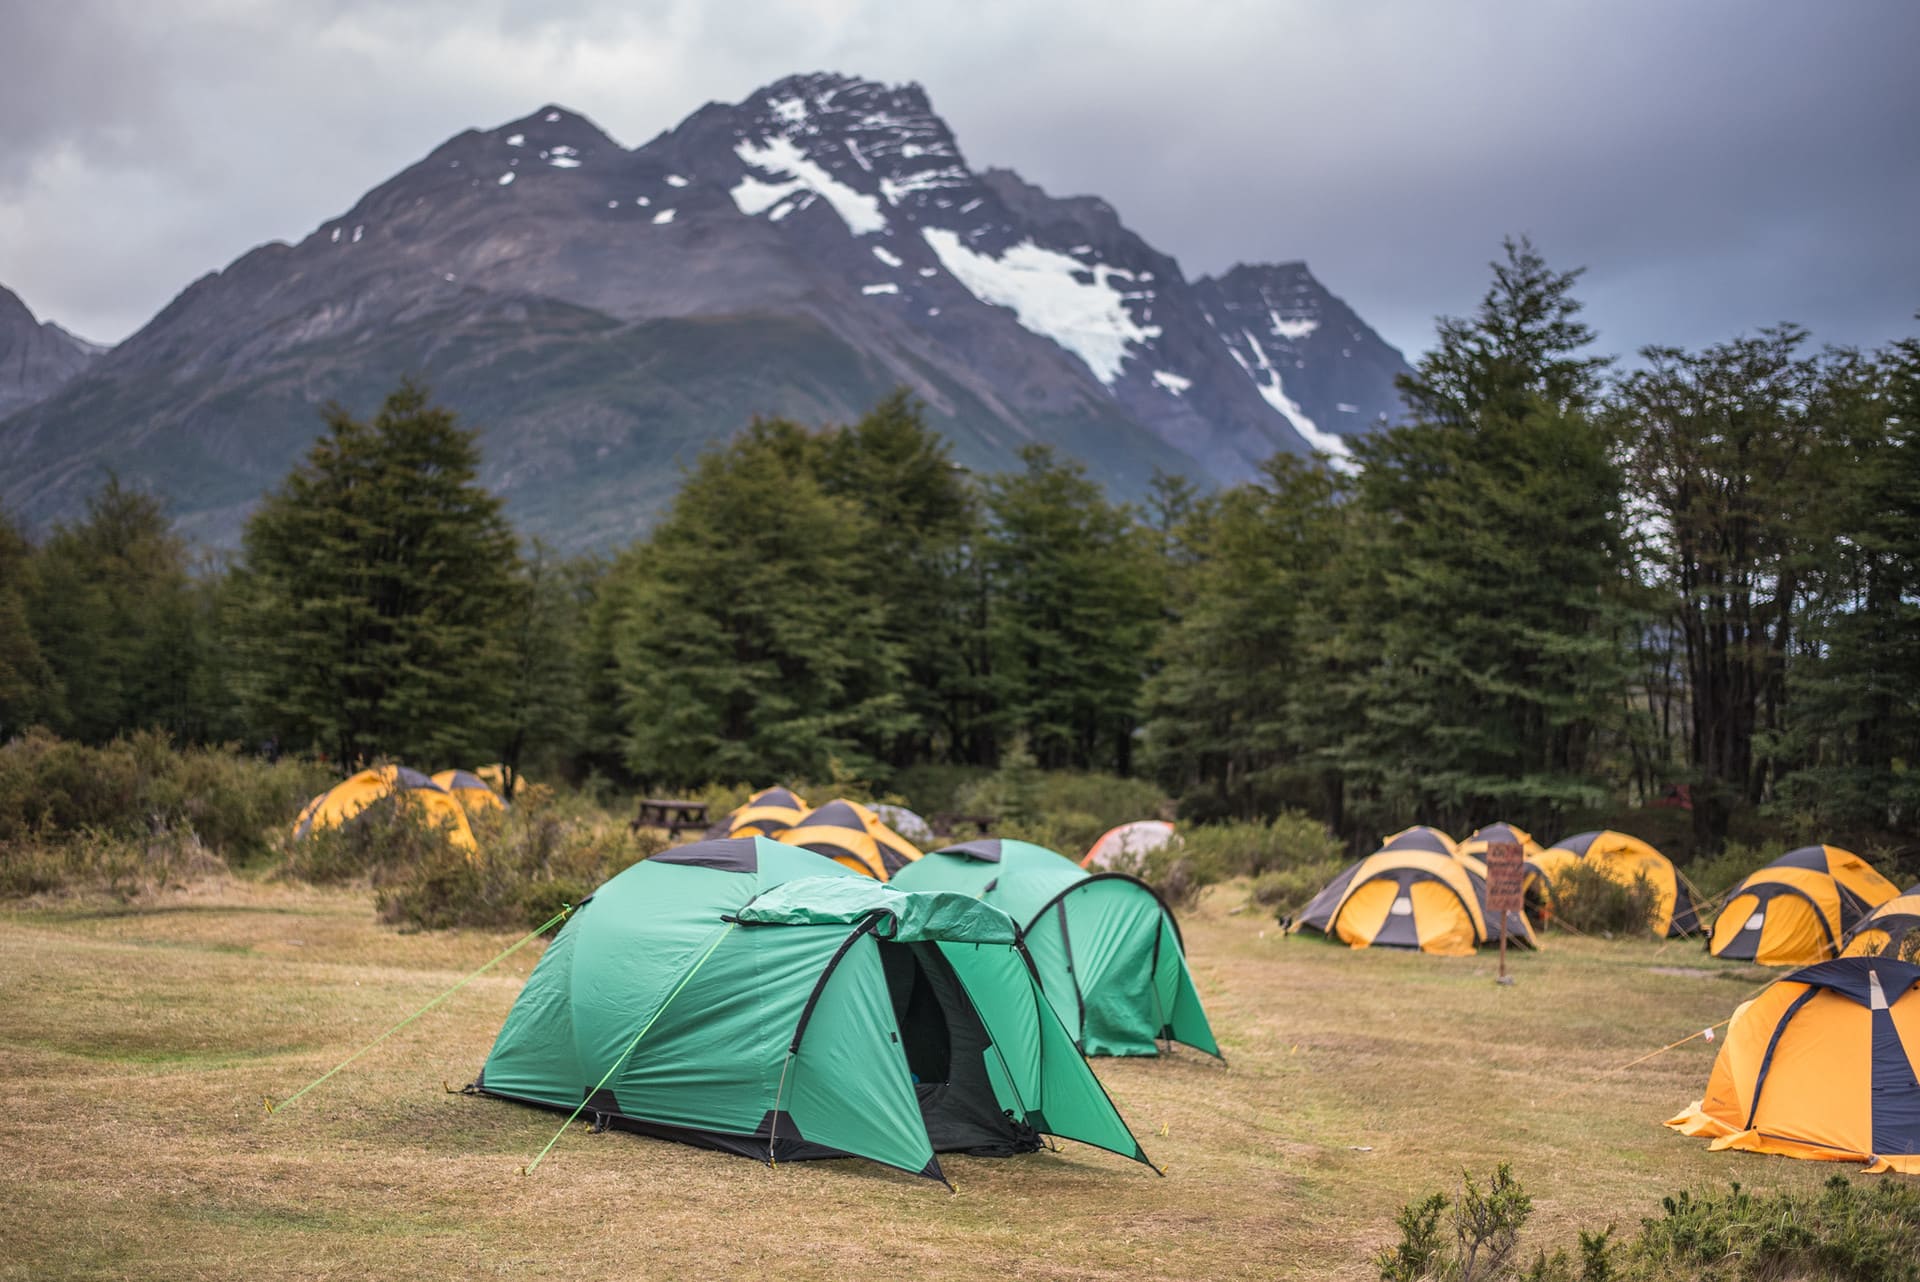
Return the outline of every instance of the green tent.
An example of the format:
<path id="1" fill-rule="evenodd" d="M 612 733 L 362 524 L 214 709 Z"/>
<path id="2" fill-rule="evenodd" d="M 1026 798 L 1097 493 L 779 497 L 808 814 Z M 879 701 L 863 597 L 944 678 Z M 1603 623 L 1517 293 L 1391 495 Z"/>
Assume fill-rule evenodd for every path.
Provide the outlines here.
<path id="1" fill-rule="evenodd" d="M 547 949 L 504 1023 L 475 1087 L 488 1094 L 570 1111 L 583 1102 L 599 1123 L 774 1161 L 854 1155 L 941 1179 L 937 1150 L 999 1155 L 1037 1149 L 1041 1133 L 1079 1140 L 1147 1163 L 1144 1153 L 1039 990 L 1014 924 L 1003 913 L 960 895 L 902 893 L 805 851 L 762 838 L 708 840 L 663 852 L 616 875 L 584 903 Z"/>
<path id="2" fill-rule="evenodd" d="M 1000 909 L 1019 923 L 1050 1002 L 1087 1055 L 1141 1055 L 1158 1053 L 1156 1038 L 1177 1041 L 1217 1057 L 1221 1055 L 1185 962 L 1182 938 L 1172 913 L 1145 882 L 1118 873 L 1090 873 L 1061 855 L 1026 842 L 986 838 L 935 851 L 896 873 L 890 884 L 901 890 L 962 892 Z"/>

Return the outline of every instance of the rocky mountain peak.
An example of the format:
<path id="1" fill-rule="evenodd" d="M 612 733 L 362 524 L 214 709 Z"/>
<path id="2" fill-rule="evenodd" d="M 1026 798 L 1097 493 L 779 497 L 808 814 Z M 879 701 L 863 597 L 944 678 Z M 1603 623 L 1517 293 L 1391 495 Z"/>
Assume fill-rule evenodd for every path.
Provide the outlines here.
<path id="1" fill-rule="evenodd" d="M 50 397 L 94 363 L 107 349 L 78 337 L 51 321 L 41 322 L 15 293 L 0 285 L 0 418 Z"/>

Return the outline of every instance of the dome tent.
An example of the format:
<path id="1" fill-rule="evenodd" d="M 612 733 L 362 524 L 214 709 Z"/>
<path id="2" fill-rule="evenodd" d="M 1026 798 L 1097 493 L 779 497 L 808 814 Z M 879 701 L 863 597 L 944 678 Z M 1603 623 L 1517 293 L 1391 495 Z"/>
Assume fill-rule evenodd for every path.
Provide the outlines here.
<path id="1" fill-rule="evenodd" d="M 874 813 L 862 804 L 839 798 L 807 813 L 796 825 L 773 834 L 776 840 L 817 853 L 876 879 L 886 881 L 900 869 L 921 857 L 921 851 L 889 828 Z"/>
<path id="2" fill-rule="evenodd" d="M 1147 1158 L 1041 995 L 1013 924 L 1003 913 L 962 896 L 902 893 L 765 838 L 702 841 L 663 852 L 618 874 L 584 902 L 550 945 L 506 1019 L 474 1087 L 484 1093 L 570 1112 L 582 1103 L 607 1125 L 772 1161 L 855 1155 L 941 1179 L 936 1152 L 1014 1153 L 1036 1149 L 1040 1132 L 1077 1140 L 1146 1162 Z"/>
<path id="3" fill-rule="evenodd" d="M 475 772 L 455 769 L 436 773 L 431 780 L 455 798 L 471 815 L 486 810 L 504 810 L 505 802 L 491 786 Z"/>
<path id="4" fill-rule="evenodd" d="M 1287 925 L 1288 934 L 1310 929 L 1344 941 L 1355 949 L 1376 946 L 1407 948 L 1444 955 L 1467 956 L 1488 938 L 1483 905 L 1484 891 L 1476 887 L 1472 872 L 1452 854 L 1403 844 L 1399 849 L 1382 849 L 1349 866 L 1324 887 Z"/>
<path id="5" fill-rule="evenodd" d="M 1878 906 L 1846 935 L 1841 951 L 1842 956 L 1881 956 L 1920 963 L 1920 883 Z"/>
<path id="6" fill-rule="evenodd" d="M 1850 957 L 1811 965 L 1782 978 L 1736 1011 L 1713 1066 L 1704 1096 L 1666 1124 L 1686 1135 L 1712 1137 L 1711 1149 L 1783 1154 L 1804 1159 L 1865 1161 L 1872 1172 L 1920 1173 L 1920 966 L 1885 958 Z"/>
<path id="7" fill-rule="evenodd" d="M 1853 853 L 1835 846 L 1808 846 L 1791 851 L 1747 877 L 1736 888 L 1713 923 L 1708 949 L 1714 956 L 1769 965 L 1804 965 L 1837 956 L 1841 940 L 1871 909 L 1898 895 L 1898 889 Z"/>
<path id="8" fill-rule="evenodd" d="M 775 786 L 755 793 L 726 817 L 726 835 L 742 837 L 769 836 L 799 823 L 809 810 L 805 800 L 786 788 Z"/>
<path id="9" fill-rule="evenodd" d="M 1700 926 L 1690 890 L 1670 860 L 1645 841 L 1612 829 L 1585 832 L 1559 840 L 1546 854 L 1561 850 L 1577 857 L 1579 862 L 1602 871 L 1619 884 L 1630 886 L 1644 873 L 1654 890 L 1657 902 L 1649 925 L 1655 935 L 1669 938 L 1699 934 Z"/>
<path id="10" fill-rule="evenodd" d="M 1141 820 L 1114 826 L 1096 840 L 1079 863 L 1081 867 L 1094 870 L 1110 870 L 1133 865 L 1139 856 L 1161 848 L 1175 840 L 1175 824 L 1159 820 Z"/>
<path id="11" fill-rule="evenodd" d="M 320 830 L 342 826 L 354 820 L 375 803 L 390 798 L 415 809 L 424 820 L 445 830 L 451 843 L 472 855 L 478 848 L 464 809 L 447 791 L 423 773 L 401 766 L 389 765 L 362 770 L 310 800 L 297 817 L 292 834 L 298 840 Z"/>
<path id="12" fill-rule="evenodd" d="M 1007 913 L 1020 927 L 1049 1001 L 1085 1055 L 1148 1055 L 1160 1053 L 1155 1039 L 1176 1041 L 1217 1057 L 1220 1053 L 1184 958 L 1183 944 L 1175 918 L 1148 885 L 1117 872 L 1091 874 L 1063 856 L 1028 842 L 988 838 L 939 849 L 897 873 L 892 883 L 898 889 L 952 891 L 970 895 Z"/>

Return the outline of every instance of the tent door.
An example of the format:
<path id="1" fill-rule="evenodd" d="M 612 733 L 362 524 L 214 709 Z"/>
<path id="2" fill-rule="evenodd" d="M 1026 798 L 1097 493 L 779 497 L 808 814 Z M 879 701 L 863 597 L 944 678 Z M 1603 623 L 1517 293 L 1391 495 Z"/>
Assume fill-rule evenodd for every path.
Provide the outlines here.
<path id="1" fill-rule="evenodd" d="M 1039 1148 L 1038 1137 L 1030 1128 L 1008 1116 L 997 1098 L 986 1069 L 986 1057 L 992 1054 L 990 1039 L 961 982 L 934 943 L 901 944 L 877 940 L 900 1038 L 932 1146 L 938 1152 L 962 1151 L 984 1155 L 1007 1155 Z"/>

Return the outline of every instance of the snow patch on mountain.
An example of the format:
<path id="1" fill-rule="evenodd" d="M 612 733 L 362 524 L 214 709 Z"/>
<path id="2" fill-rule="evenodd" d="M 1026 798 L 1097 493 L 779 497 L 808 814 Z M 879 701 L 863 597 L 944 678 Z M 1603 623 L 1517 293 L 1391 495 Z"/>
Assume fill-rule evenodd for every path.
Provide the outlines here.
<path id="1" fill-rule="evenodd" d="M 948 272 L 981 301 L 1011 309 L 1022 326 L 1052 340 L 1081 359 L 1102 383 L 1111 387 L 1120 375 L 1130 344 L 1146 342 L 1161 335 L 1159 326 L 1137 324 L 1125 304 L 1123 294 L 1109 283 L 1109 276 L 1131 276 L 1101 264 L 1086 264 L 1025 239 L 998 257 L 978 253 L 963 244 L 959 235 L 949 229 L 923 228 L 922 235 Z"/>
<path id="2" fill-rule="evenodd" d="M 735 147 L 735 153 L 742 162 L 772 176 L 784 178 L 817 194 L 830 205 L 855 235 L 876 234 L 885 230 L 888 224 L 876 197 L 861 192 L 841 182 L 822 166 L 804 154 L 789 137 L 772 137 L 758 144 L 744 140 Z M 742 205 L 739 186 L 734 189 L 736 206 Z"/>
<path id="3" fill-rule="evenodd" d="M 1298 434 L 1314 449 L 1330 455 L 1337 463 L 1349 460 L 1350 456 L 1346 443 L 1339 435 L 1323 431 L 1309 418 L 1299 404 L 1286 395 L 1282 378 L 1253 334 L 1242 330 L 1253 358 L 1252 364 L 1237 350 L 1230 347 L 1229 353 L 1254 382 L 1261 397 L 1285 418 Z"/>
<path id="4" fill-rule="evenodd" d="M 1167 371 L 1156 371 L 1151 375 L 1154 382 L 1172 394 L 1177 396 L 1182 394 L 1192 386 L 1192 380 Z"/>

